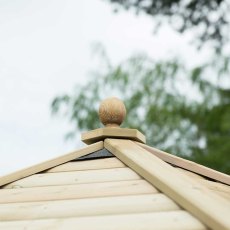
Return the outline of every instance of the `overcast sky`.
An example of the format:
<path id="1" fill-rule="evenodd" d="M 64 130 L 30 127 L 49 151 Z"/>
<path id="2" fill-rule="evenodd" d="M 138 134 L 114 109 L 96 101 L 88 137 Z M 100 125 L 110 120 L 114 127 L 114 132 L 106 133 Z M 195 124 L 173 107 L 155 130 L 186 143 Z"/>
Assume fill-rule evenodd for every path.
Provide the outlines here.
<path id="1" fill-rule="evenodd" d="M 74 150 L 80 146 L 80 135 L 75 142 L 64 142 L 64 135 L 69 129 L 68 121 L 52 117 L 50 111 L 50 103 L 55 96 L 71 91 L 75 85 L 82 84 L 87 81 L 87 74 L 92 68 L 96 68 L 92 59 L 90 47 L 96 42 L 102 43 L 113 62 L 117 63 L 138 52 L 146 53 L 156 59 L 178 56 L 184 59 L 189 63 L 198 63 L 207 56 L 208 52 L 199 53 L 189 43 L 192 39 L 192 33 L 182 36 L 171 30 L 168 26 L 164 26 L 157 35 L 153 35 L 153 27 L 152 18 L 142 15 L 137 17 L 131 12 L 123 11 L 118 14 L 113 13 L 111 4 L 101 0 L 86 0 L 82 1 L 68 0 L 0 0 L 0 160 L 0 175 L 6 174 L 22 168 Z"/>

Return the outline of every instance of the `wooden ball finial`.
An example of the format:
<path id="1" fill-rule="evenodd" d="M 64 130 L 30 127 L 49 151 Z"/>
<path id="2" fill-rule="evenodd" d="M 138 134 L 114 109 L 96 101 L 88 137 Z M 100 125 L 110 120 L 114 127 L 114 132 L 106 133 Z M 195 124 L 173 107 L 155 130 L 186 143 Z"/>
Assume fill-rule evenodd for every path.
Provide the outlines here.
<path id="1" fill-rule="evenodd" d="M 108 98 L 102 101 L 99 108 L 99 117 L 102 123 L 107 127 L 117 127 L 121 125 L 126 115 L 126 109 L 124 103 L 119 99 L 115 97 L 110 97 L 112 98 Z"/>

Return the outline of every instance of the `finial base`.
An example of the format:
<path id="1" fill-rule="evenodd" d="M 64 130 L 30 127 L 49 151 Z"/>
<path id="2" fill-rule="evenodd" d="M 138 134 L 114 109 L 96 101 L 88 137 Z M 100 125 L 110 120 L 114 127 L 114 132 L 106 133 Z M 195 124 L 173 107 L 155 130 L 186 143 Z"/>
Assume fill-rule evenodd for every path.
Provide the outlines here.
<path id="1" fill-rule="evenodd" d="M 142 143 L 146 143 L 146 139 L 144 135 L 139 131 L 135 129 L 131 129 L 115 127 L 104 127 L 106 128 L 102 128 L 94 130 L 84 133 L 81 135 L 81 139 L 84 143 L 88 144 L 92 144 L 98 142 L 98 141 L 102 141 L 107 138 L 129 139 Z"/>

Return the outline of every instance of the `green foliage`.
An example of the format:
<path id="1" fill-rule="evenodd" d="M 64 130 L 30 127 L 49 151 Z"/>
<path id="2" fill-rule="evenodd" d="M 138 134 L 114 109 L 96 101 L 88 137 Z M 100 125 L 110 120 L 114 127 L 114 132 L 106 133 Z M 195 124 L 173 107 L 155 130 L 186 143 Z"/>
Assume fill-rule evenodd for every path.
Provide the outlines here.
<path id="1" fill-rule="evenodd" d="M 55 113 L 63 113 L 73 123 L 73 129 L 68 136 L 72 136 L 80 130 L 90 130 L 100 127 L 97 111 L 100 101 L 109 96 L 116 95 L 124 101 L 128 112 L 126 120 L 122 126 L 133 128 L 137 128 L 146 135 L 148 144 L 177 155 L 184 157 L 226 173 L 230 173 L 230 107 L 229 68 L 226 63 L 228 59 L 218 57 L 214 62 L 215 69 L 212 62 L 205 65 L 189 69 L 177 60 L 173 60 L 161 62 L 156 62 L 145 56 L 140 56 L 131 57 L 131 58 L 116 66 L 112 66 L 109 62 L 107 57 L 104 58 L 106 69 L 101 73 L 94 73 L 87 84 L 83 86 L 79 86 L 70 94 L 54 98 L 52 105 L 52 111 Z M 218 76 L 217 80 L 210 76 Z"/>
<path id="2" fill-rule="evenodd" d="M 191 0 L 187 1 L 183 0 L 117 0 L 109 0 L 110 2 L 115 3 L 115 11 L 119 10 L 119 5 L 126 9 L 134 9 L 137 13 L 142 12 L 153 17 L 158 29 L 160 24 L 166 20 L 171 24 L 173 28 L 179 32 L 185 32 L 192 29 L 196 34 L 199 47 L 203 46 L 205 44 L 210 41 L 212 41 L 212 43 L 216 48 L 218 50 L 222 48 L 223 44 L 227 44 L 229 41 L 229 18 L 230 2 L 227 0 Z"/>

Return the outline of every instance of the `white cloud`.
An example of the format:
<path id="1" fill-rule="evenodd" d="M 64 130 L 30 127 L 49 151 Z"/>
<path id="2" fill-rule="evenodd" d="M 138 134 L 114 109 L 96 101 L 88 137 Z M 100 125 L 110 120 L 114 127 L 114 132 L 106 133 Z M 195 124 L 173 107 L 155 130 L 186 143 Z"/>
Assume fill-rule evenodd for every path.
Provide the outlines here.
<path id="1" fill-rule="evenodd" d="M 122 12 L 118 14 L 113 14 L 111 5 L 102 0 L 86 0 L 82 1 L 66 0 L 50 0 L 32 1 L 27 0 L 15 1 L 0 1 L 0 160 L 0 174 L 8 173 L 32 164 L 64 153 L 79 145 L 79 136 L 75 143 L 67 143 L 62 139 L 69 127 L 66 121 L 50 118 L 50 103 L 54 96 L 71 90 L 75 84 L 87 81 L 87 73 L 93 65 L 90 56 L 90 45 L 94 42 L 100 42 L 105 45 L 109 55 L 114 62 L 121 61 L 136 52 L 145 52 L 155 58 L 161 58 L 173 55 L 180 55 L 193 62 L 197 59 L 196 52 L 188 44 L 188 40 L 191 36 L 181 36 L 171 30 L 166 25 L 157 36 L 152 33 L 153 29 L 152 18 L 143 16 L 138 17 L 128 12 Z"/>

